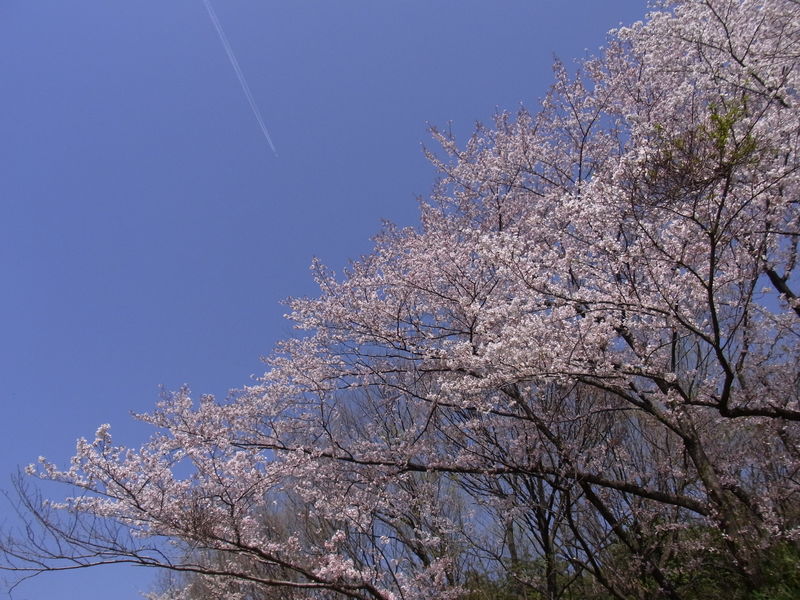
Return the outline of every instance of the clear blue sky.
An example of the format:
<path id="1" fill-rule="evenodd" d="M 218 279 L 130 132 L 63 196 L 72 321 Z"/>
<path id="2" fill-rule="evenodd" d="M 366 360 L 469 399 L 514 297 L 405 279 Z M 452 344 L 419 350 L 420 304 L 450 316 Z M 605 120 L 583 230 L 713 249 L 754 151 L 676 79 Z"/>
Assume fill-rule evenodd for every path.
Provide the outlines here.
<path id="1" fill-rule="evenodd" d="M 382 219 L 413 225 L 417 212 L 416 197 L 428 193 L 436 176 L 419 149 L 429 140 L 425 124 L 452 125 L 463 140 L 477 121 L 489 121 L 497 108 L 515 110 L 522 102 L 533 109 L 550 84 L 553 55 L 569 61 L 603 45 L 607 29 L 644 17 L 646 0 L 484 0 L 324 1 L 212 0 L 281 156 L 275 158 L 262 136 L 201 0 L 6 0 L 0 6 L 0 390 L 4 416 L 0 423 L 0 487 L 10 488 L 10 473 L 41 455 L 65 463 L 78 436 L 92 436 L 98 424 L 110 422 L 116 440 L 133 446 L 147 433 L 128 416 L 152 407 L 160 384 L 172 389 L 186 382 L 196 392 L 223 395 L 261 371 L 259 356 L 269 353 L 276 340 L 290 334 L 280 299 L 315 293 L 307 267 L 315 255 L 336 269 L 368 250 Z M 135 569 L 110 569 L 41 577 L 17 589 L 14 599 L 134 600 L 148 587 L 154 573 Z M 0 510 L 6 526 L 14 523 L 7 503 Z"/>

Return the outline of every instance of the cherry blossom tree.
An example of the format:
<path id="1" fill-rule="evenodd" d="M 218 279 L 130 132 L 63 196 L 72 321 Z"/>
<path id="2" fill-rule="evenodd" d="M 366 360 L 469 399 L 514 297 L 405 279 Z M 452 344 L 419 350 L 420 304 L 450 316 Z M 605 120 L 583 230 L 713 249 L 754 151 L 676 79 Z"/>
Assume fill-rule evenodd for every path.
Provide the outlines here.
<path id="1" fill-rule="evenodd" d="M 442 176 L 414 228 L 385 227 L 371 252 L 338 275 L 319 264 L 313 265 L 321 295 L 292 301 L 290 317 L 300 333 L 279 345 L 260 381 L 222 402 L 206 396 L 195 403 L 186 389 L 167 395 L 153 413 L 139 417 L 157 431 L 141 449 L 118 446 L 104 425 L 92 441 L 80 440 L 71 466 L 62 469 L 43 459 L 30 473 L 78 489 L 62 503 L 39 502 L 27 486 L 20 495 L 34 522 L 27 539 L 6 540 L 7 567 L 31 573 L 115 562 L 130 562 L 197 574 L 209 591 L 232 598 L 267 598 L 274 588 L 312 598 L 456 598 L 475 591 L 476 578 L 546 598 L 691 598 L 699 574 L 711 571 L 744 593 L 768 589 L 775 579 L 766 558 L 780 551 L 796 557 L 800 532 L 800 283 L 795 272 L 800 221 L 798 199 L 800 4 L 793 0 L 687 0 L 665 3 L 642 23 L 614 31 L 603 55 L 583 62 L 577 74 L 557 63 L 554 86 L 537 113 L 499 114 L 493 127 L 480 127 L 463 147 L 445 133 L 433 131 L 442 150 L 429 156 Z M 272 505 L 294 510 L 278 529 Z M 192 597 L 189 583 L 169 598 Z"/>

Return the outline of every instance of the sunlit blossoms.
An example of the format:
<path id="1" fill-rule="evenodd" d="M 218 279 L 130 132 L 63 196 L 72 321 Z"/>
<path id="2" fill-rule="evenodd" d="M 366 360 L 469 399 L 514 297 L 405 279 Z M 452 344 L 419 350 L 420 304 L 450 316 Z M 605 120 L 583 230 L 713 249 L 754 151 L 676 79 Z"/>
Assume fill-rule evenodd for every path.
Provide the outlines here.
<path id="1" fill-rule="evenodd" d="M 290 302 L 298 335 L 279 346 L 260 382 L 224 401 L 191 399 L 188 389 L 167 395 L 152 414 L 140 416 L 157 431 L 141 449 L 117 447 L 107 426 L 79 444 L 71 466 L 61 469 L 44 461 L 34 472 L 79 490 L 66 504 L 38 504 L 29 489 L 22 494 L 39 525 L 28 540 L 9 540 L 4 546 L 11 566 L 32 571 L 124 560 L 186 572 L 165 594 L 169 598 L 488 598 L 503 591 L 507 598 L 712 598 L 724 588 L 735 598 L 769 592 L 796 571 L 800 538 L 800 282 L 795 272 L 800 221 L 798 75 L 800 4 L 791 0 L 687 0 L 669 4 L 636 25 L 615 31 L 602 56 L 583 62 L 577 75 L 556 64 L 554 86 L 538 111 L 498 116 L 493 128 L 480 128 L 465 145 L 434 131 L 442 150 L 430 156 L 442 176 L 414 229 L 386 228 L 376 239 L 374 251 L 339 274 L 314 264 L 320 296 Z"/>

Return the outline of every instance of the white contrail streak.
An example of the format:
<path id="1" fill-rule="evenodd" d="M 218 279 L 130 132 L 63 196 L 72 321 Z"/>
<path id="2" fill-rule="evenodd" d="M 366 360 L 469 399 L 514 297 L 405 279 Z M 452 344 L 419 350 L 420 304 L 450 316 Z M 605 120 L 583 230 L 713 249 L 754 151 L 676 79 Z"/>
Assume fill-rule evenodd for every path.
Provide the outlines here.
<path id="1" fill-rule="evenodd" d="M 239 81 L 240 85 L 263 134 L 274 154 L 278 156 L 277 151 L 247 82 L 243 72 L 237 60 L 232 48 L 212 6 L 209 0 L 203 0 L 209 16 Z"/>

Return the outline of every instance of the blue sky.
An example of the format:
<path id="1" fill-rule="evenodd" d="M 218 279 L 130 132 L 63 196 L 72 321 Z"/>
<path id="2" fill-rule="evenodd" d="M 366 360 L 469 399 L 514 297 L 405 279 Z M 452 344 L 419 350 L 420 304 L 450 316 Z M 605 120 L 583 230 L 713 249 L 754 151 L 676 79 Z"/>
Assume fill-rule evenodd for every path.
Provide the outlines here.
<path id="1" fill-rule="evenodd" d="M 148 434 L 129 414 L 148 410 L 157 399 L 158 386 L 190 385 L 195 392 L 219 394 L 248 383 L 277 339 L 291 334 L 280 299 L 315 293 L 307 266 L 315 255 L 336 270 L 368 250 L 383 218 L 408 226 L 416 222 L 416 197 L 428 194 L 436 175 L 422 155 L 421 144 L 428 144 L 427 124 L 448 125 L 464 140 L 477 120 L 487 122 L 498 108 L 514 111 L 522 102 L 533 110 L 550 83 L 554 55 L 568 62 L 600 47 L 609 28 L 643 18 L 646 0 L 358 0 L 212 0 L 280 155 L 276 158 L 264 139 L 201 0 L 7 0 L 0 5 L 0 137 L 0 391 L 5 417 L 0 423 L 0 487 L 10 488 L 10 474 L 41 455 L 65 463 L 78 436 L 91 436 L 99 424 L 109 422 L 116 440 L 132 446 Z M 113 569 L 43 576 L 16 589 L 16 599 L 133 600 L 151 584 L 152 571 Z M 15 522 L 7 502 L 0 509 L 6 527 Z"/>

